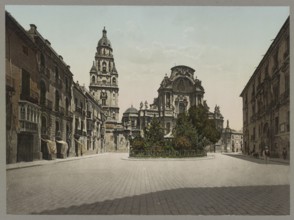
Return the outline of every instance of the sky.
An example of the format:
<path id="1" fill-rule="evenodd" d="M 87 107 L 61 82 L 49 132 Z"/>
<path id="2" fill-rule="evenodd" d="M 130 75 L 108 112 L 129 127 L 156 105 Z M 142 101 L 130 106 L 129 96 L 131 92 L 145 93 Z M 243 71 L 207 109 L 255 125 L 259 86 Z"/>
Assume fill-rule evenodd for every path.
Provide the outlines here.
<path id="1" fill-rule="evenodd" d="M 252 7 L 246 6 L 241 7 L 191 6 L 47 6 L 12 6 L 6 5 L 5 9 L 28 31 L 30 24 L 35 24 L 44 38 L 49 40 L 54 50 L 61 55 L 66 63 L 71 66 L 71 70 L 74 75 L 74 80 L 89 87 L 90 77 L 89 73 L 93 63 L 97 44 L 102 36 L 102 30 L 105 25 L 108 38 L 112 44 L 114 58 L 118 74 L 120 118 L 125 110 L 132 105 L 138 109 L 141 101 L 151 104 L 157 95 L 157 91 L 165 74 L 170 75 L 170 69 L 176 65 L 186 65 L 196 70 L 194 76 L 201 80 L 205 91 L 204 97 L 212 112 L 217 104 L 224 118 L 224 127 L 228 119 L 231 128 L 238 130 L 242 129 L 242 100 L 240 94 L 283 24 L 289 15 L 289 7 L 267 6 Z"/>

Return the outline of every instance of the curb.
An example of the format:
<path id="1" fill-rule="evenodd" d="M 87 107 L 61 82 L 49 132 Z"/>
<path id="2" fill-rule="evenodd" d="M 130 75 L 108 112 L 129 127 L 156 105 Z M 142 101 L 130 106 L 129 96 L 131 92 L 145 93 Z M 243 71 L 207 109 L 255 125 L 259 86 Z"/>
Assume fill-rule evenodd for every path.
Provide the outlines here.
<path id="1" fill-rule="evenodd" d="M 210 155 L 210 156 L 195 158 L 191 157 L 185 158 L 160 158 L 162 157 L 156 158 L 131 158 L 129 157 L 125 158 L 121 158 L 122 160 L 135 161 L 195 161 L 206 160 L 215 159 L 215 156 L 214 155 Z"/>
<path id="2" fill-rule="evenodd" d="M 74 160 L 78 160 L 90 158 L 95 157 L 102 155 L 108 154 L 108 152 L 104 153 L 103 153 L 87 155 L 77 157 L 73 157 L 63 158 L 65 159 L 58 158 L 51 160 L 39 160 L 31 162 L 22 162 L 11 164 L 6 165 L 6 170 L 13 170 L 17 169 L 33 167 L 40 166 L 48 165 L 53 164 L 64 162 L 69 162 Z"/>

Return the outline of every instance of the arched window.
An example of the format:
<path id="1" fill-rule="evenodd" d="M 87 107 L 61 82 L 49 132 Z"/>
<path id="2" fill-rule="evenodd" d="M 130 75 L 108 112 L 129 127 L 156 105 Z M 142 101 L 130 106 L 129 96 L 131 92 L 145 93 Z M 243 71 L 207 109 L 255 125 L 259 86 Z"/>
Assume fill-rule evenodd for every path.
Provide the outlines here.
<path id="1" fill-rule="evenodd" d="M 106 70 L 106 63 L 105 60 L 102 64 L 102 72 L 104 72 L 105 74 Z"/>
<path id="2" fill-rule="evenodd" d="M 113 84 L 116 84 L 116 78 L 113 78 L 112 81 Z"/>
<path id="3" fill-rule="evenodd" d="M 95 76 L 92 76 L 92 83 L 95 83 Z"/>
<path id="4" fill-rule="evenodd" d="M 40 59 L 41 63 L 40 61 L 41 67 L 45 67 L 45 57 L 43 53 L 41 53 Z"/>
<path id="5" fill-rule="evenodd" d="M 59 73 L 58 68 L 59 67 L 55 66 L 55 77 L 56 83 L 59 78 Z"/>

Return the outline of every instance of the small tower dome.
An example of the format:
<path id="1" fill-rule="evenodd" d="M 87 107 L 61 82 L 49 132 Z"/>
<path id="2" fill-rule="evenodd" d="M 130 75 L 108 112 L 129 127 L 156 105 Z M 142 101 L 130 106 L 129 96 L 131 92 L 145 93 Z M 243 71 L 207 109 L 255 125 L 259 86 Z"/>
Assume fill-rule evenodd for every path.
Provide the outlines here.
<path id="1" fill-rule="evenodd" d="M 103 34 L 102 33 L 102 37 L 98 42 L 97 48 L 98 47 L 108 47 L 112 49 L 111 44 L 112 43 L 108 40 L 107 36 L 107 32 L 105 28 L 105 26 L 102 32 Z"/>

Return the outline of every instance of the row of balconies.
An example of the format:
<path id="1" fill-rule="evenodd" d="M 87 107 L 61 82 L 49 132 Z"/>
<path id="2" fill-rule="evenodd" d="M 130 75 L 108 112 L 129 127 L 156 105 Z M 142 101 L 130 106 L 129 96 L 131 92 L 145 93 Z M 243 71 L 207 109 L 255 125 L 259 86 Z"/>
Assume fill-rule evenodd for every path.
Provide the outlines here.
<path id="1" fill-rule="evenodd" d="M 274 101 L 273 99 L 270 104 L 264 106 L 264 108 L 268 108 L 267 109 L 272 107 L 275 106 L 282 104 L 283 104 L 289 100 L 289 89 L 285 90 L 282 94 L 280 94 L 279 98 L 277 98 L 273 97 Z M 248 109 L 248 103 L 244 103 L 243 107 L 243 111 L 244 110 Z M 255 97 L 253 100 L 252 98 L 252 102 L 255 102 L 256 101 Z"/>
<path id="2" fill-rule="evenodd" d="M 73 117 L 73 112 L 72 112 L 65 108 L 64 107 L 55 105 L 53 109 L 53 102 L 48 99 L 40 99 L 40 105 L 43 110 L 47 110 L 51 111 L 53 110 L 61 115 L 64 115 L 71 118 Z M 29 101 L 27 102 L 30 103 L 38 104 L 39 96 L 40 95 L 36 92 L 32 90 L 30 91 L 30 95 L 25 95 L 21 94 L 20 96 L 21 100 L 25 101 Z M 95 121 L 100 119 L 99 118 L 98 116 L 94 116 L 94 114 L 92 111 L 88 111 L 84 110 L 80 107 L 76 106 L 75 110 L 83 116 L 87 116 L 87 118 L 92 119 Z"/>

